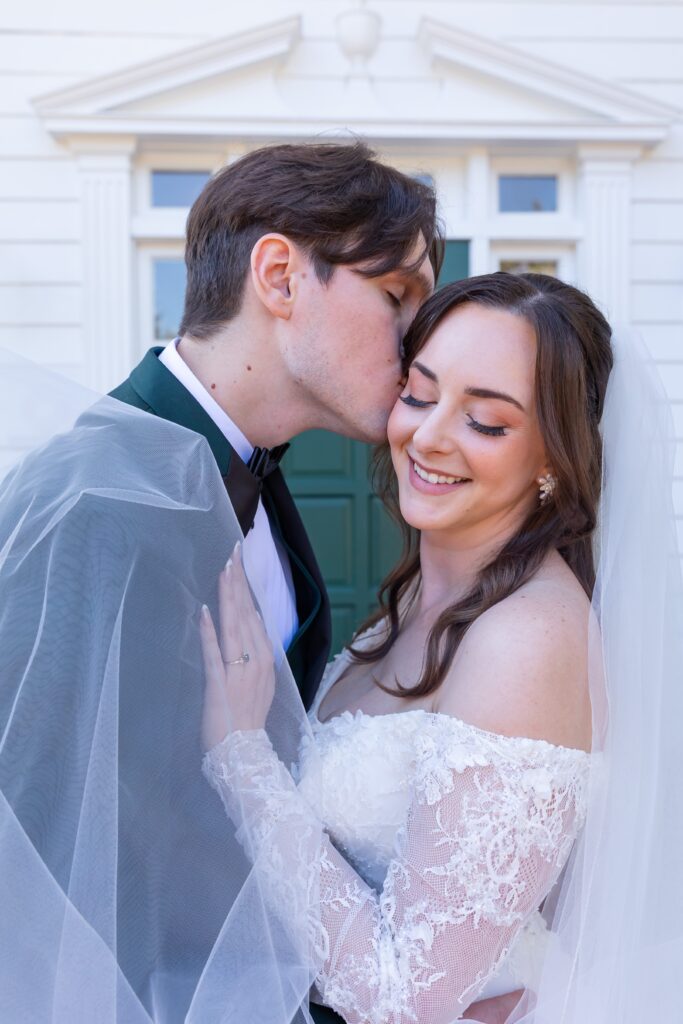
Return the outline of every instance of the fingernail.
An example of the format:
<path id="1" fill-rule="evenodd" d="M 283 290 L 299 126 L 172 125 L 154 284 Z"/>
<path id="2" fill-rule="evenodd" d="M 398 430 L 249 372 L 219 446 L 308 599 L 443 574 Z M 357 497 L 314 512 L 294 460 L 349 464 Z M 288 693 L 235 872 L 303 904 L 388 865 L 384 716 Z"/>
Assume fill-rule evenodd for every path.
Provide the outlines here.
<path id="1" fill-rule="evenodd" d="M 226 574 L 228 574 L 232 566 L 232 558 L 229 558 L 227 562 L 224 570 Z"/>
<path id="2" fill-rule="evenodd" d="M 208 621 L 209 617 L 209 610 L 207 605 L 203 603 L 201 610 L 201 616 L 204 621 Z"/>

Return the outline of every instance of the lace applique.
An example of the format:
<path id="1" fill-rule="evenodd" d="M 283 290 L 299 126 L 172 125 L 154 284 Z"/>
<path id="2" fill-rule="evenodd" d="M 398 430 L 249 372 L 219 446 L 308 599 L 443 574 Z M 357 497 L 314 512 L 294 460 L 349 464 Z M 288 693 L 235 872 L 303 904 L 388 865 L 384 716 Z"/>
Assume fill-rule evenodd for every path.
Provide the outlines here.
<path id="1" fill-rule="evenodd" d="M 410 744 L 412 800 L 380 893 L 374 891 L 333 846 L 314 810 L 276 756 L 264 732 L 233 734 L 205 757 L 204 772 L 220 793 L 248 854 L 258 864 L 272 912 L 307 941 L 312 972 L 324 1001 L 343 1015 L 348 1024 L 402 1024 L 419 1021 L 447 1024 L 461 1014 L 495 973 L 518 934 L 550 890 L 566 860 L 585 813 L 585 793 L 590 756 L 539 741 L 510 738 L 478 730 L 448 716 L 409 711 L 381 721 L 383 743 Z M 342 716 L 329 731 L 372 730 L 381 726 L 367 716 Z M 419 715 L 419 728 L 407 729 L 406 714 Z"/>

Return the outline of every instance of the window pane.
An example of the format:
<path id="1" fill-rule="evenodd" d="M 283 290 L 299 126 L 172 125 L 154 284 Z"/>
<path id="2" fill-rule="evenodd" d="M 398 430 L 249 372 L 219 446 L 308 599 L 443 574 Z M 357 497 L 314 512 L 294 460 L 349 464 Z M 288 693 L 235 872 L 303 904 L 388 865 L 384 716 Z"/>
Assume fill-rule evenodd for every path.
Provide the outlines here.
<path id="1" fill-rule="evenodd" d="M 438 281 L 438 287 L 460 280 L 468 276 L 469 270 L 469 240 L 446 240 L 444 260 Z"/>
<path id="2" fill-rule="evenodd" d="M 499 265 L 500 270 L 515 274 L 528 273 L 533 273 L 544 274 L 557 277 L 558 263 L 556 260 L 500 260 Z"/>
<path id="3" fill-rule="evenodd" d="M 545 212 L 557 210 L 557 176 L 499 176 L 499 212 Z"/>
<path id="4" fill-rule="evenodd" d="M 210 177 L 210 171 L 152 171 L 152 205 L 156 207 L 190 207 Z"/>
<path id="5" fill-rule="evenodd" d="M 154 294 L 154 336 L 156 340 L 167 340 L 176 337 L 182 317 L 186 276 L 185 265 L 183 259 L 155 259 L 153 268 Z"/>

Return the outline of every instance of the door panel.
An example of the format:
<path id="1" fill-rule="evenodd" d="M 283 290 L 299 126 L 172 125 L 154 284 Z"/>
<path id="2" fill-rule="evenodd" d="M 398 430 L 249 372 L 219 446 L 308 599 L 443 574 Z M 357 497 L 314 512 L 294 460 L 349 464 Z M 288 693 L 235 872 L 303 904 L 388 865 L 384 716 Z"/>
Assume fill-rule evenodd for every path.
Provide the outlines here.
<path id="1" fill-rule="evenodd" d="M 368 476 L 371 447 L 322 431 L 311 431 L 295 439 L 282 464 L 283 471 L 303 519 L 327 586 L 332 607 L 333 631 L 333 652 L 340 650 L 376 603 L 377 586 L 400 555 L 400 533 L 387 515 L 380 501 L 371 491 Z"/>

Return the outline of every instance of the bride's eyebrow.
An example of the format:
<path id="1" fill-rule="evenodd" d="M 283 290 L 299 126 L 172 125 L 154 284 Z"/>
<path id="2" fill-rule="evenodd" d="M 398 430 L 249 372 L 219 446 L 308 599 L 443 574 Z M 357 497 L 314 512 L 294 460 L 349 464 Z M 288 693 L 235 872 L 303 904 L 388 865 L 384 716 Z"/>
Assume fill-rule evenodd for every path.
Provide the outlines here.
<path id="1" fill-rule="evenodd" d="M 438 383 L 438 379 L 436 374 L 431 370 L 419 361 L 416 360 L 412 362 L 411 367 L 413 367 L 423 374 L 427 378 L 437 383 Z"/>
<path id="2" fill-rule="evenodd" d="M 485 388 L 466 387 L 463 392 L 469 396 L 476 397 L 494 399 L 505 401 L 512 404 L 523 412 L 526 412 L 523 405 L 515 398 L 506 393 L 491 389 Z M 415 360 L 411 365 L 426 377 L 438 384 L 438 377 L 433 371 L 419 361 Z"/>
<path id="3" fill-rule="evenodd" d="M 500 391 L 484 388 L 477 388 L 469 387 L 464 389 L 465 394 L 475 397 L 497 399 L 511 403 L 521 411 L 526 412 L 522 404 L 517 400 L 508 394 Z"/>

